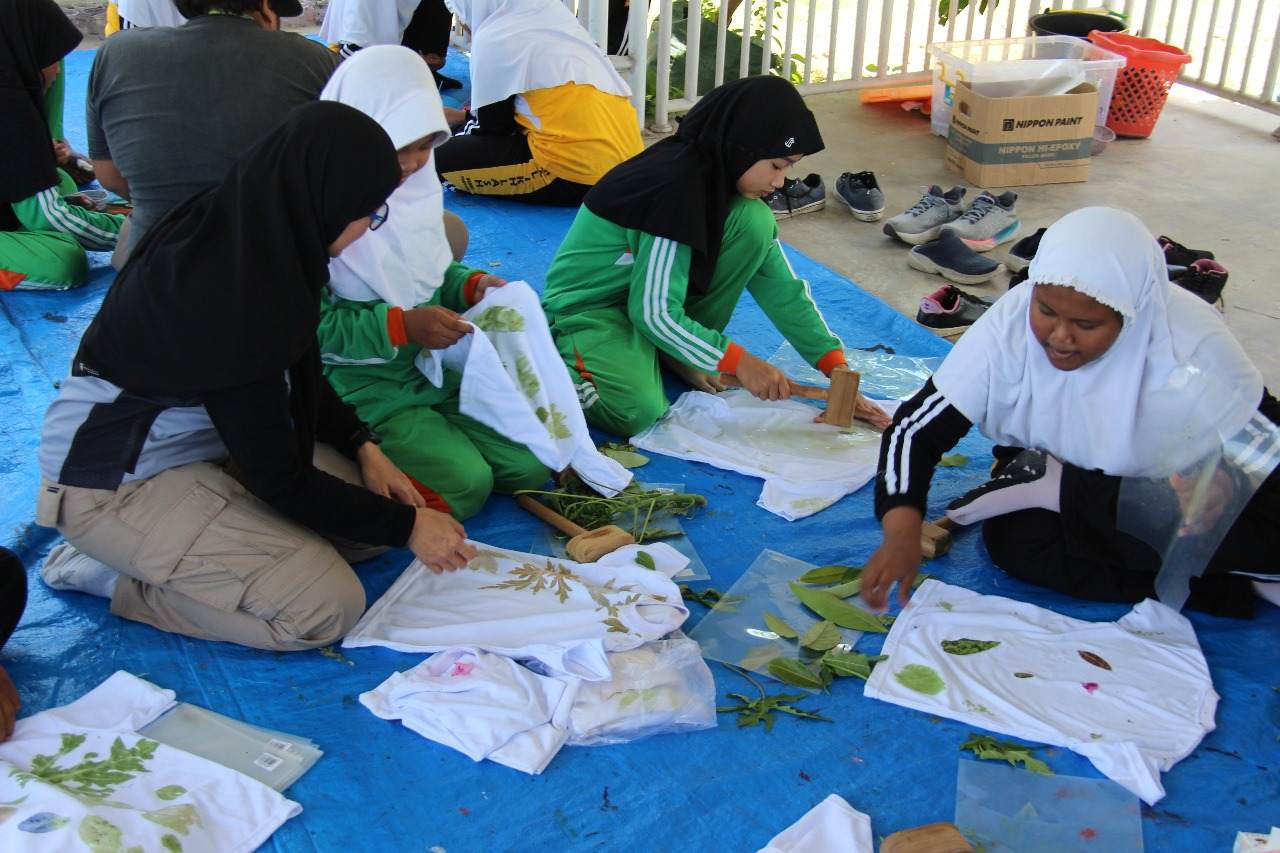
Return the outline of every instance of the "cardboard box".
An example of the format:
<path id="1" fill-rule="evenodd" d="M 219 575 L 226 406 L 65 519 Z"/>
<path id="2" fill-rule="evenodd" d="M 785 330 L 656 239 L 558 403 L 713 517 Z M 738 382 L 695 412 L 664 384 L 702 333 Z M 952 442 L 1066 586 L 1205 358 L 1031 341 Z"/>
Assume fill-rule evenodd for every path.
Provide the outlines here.
<path id="1" fill-rule="evenodd" d="M 948 168 L 978 187 L 1001 187 L 1087 181 L 1098 94 L 1095 85 L 1084 83 L 1062 95 L 1015 97 L 987 97 L 972 90 L 965 81 L 956 86 L 952 118 L 944 161 Z"/>

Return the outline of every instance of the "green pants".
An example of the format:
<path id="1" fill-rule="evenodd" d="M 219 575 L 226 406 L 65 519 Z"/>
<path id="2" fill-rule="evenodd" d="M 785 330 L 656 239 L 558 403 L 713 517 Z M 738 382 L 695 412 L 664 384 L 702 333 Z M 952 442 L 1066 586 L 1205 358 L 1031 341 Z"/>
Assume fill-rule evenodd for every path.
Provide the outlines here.
<path id="1" fill-rule="evenodd" d="M 355 407 L 359 416 L 382 436 L 382 449 L 400 469 L 442 497 L 456 518 L 463 520 L 478 513 L 491 493 L 537 488 L 545 484 L 550 471 L 527 449 L 459 412 L 458 375 L 447 371 L 443 388 L 434 388 L 413 364 L 416 347 L 402 347 L 399 356 L 390 364 L 330 366 L 325 371 L 338 395 Z"/>
<path id="2" fill-rule="evenodd" d="M 625 438 L 643 431 L 663 416 L 670 404 L 663 389 L 657 348 L 630 320 L 625 306 L 613 306 L 549 318 L 557 349 L 570 369 L 587 419 L 592 425 Z M 690 317 L 708 328 L 723 332 L 748 282 L 754 278 L 774 245 L 776 226 L 768 207 L 737 198 L 726 220 L 720 252 L 712 279 L 705 293 L 691 299 L 685 307 Z"/>
<path id="3" fill-rule="evenodd" d="M 21 230 L 17 231 L 0 231 L 0 289 L 62 290 L 81 286 L 86 282 L 88 275 L 88 261 L 84 249 L 72 235 L 61 231 L 47 230 Z M 65 171 L 59 169 L 59 194 L 64 196 L 77 192 L 76 184 Z"/>

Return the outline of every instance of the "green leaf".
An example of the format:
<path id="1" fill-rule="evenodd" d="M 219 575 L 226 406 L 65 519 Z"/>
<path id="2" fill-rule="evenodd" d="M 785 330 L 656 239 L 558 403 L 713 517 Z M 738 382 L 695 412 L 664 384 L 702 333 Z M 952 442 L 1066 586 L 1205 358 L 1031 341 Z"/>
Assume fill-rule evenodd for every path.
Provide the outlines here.
<path id="1" fill-rule="evenodd" d="M 487 332 L 519 332 L 525 330 L 525 320 L 518 310 L 504 306 L 490 306 L 469 321 L 477 327 Z"/>
<path id="2" fill-rule="evenodd" d="M 953 655 L 970 655 L 987 651 L 1000 645 L 1000 641 L 988 641 L 963 638 L 955 640 L 941 640 L 941 646 L 944 651 Z"/>
<path id="3" fill-rule="evenodd" d="M 650 458 L 642 454 L 629 450 L 625 450 L 612 447 L 605 445 L 600 448 L 602 454 L 611 458 L 620 463 L 624 468 L 631 469 L 642 467 L 650 462 Z"/>
<path id="4" fill-rule="evenodd" d="M 803 604 L 823 618 L 832 622 L 841 627 L 873 633 L 886 633 L 887 629 L 875 616 L 867 611 L 849 604 L 828 592 L 804 587 L 792 581 L 789 588 Z"/>
<path id="5" fill-rule="evenodd" d="M 769 662 L 768 670 L 771 675 L 781 681 L 803 687 L 815 689 L 823 689 L 827 683 L 822 676 L 816 673 L 798 659 L 779 657 Z"/>
<path id="6" fill-rule="evenodd" d="M 142 813 L 143 818 L 173 831 L 181 835 L 187 835 L 191 826 L 202 826 L 199 815 L 194 806 L 189 804 L 170 806 Z"/>
<path id="7" fill-rule="evenodd" d="M 968 464 L 969 458 L 962 454 L 953 454 L 949 455 L 944 455 L 937 464 L 942 467 L 962 467 Z"/>
<path id="8" fill-rule="evenodd" d="M 1036 748 L 997 739 L 989 735 L 971 733 L 967 740 L 959 747 L 961 751 L 969 750 L 982 760 L 1003 760 L 1014 766 L 1021 766 L 1030 771 L 1043 775 L 1054 775 L 1050 767 L 1043 761 L 1032 756 L 1031 751 Z"/>
<path id="9" fill-rule="evenodd" d="M 823 591 L 842 599 L 852 597 L 859 594 L 862 582 L 861 578 L 856 578 L 845 583 L 823 589 Z"/>
<path id="10" fill-rule="evenodd" d="M 815 624 L 799 638 L 800 645 L 815 651 L 827 651 L 841 642 L 842 637 L 838 628 L 833 622 L 823 621 Z"/>
<path id="11" fill-rule="evenodd" d="M 930 667 L 917 664 L 911 664 L 904 667 L 895 674 L 895 678 L 904 686 L 915 691 L 929 695 L 935 695 L 943 691 L 946 687 L 945 683 L 937 671 Z"/>
<path id="12" fill-rule="evenodd" d="M 763 616 L 766 625 L 768 629 L 780 637 L 790 639 L 794 639 L 798 637 L 799 633 L 782 619 L 766 611 Z"/>
<path id="13" fill-rule="evenodd" d="M 777 646 L 771 644 L 752 647 L 737 664 L 741 668 L 753 671 L 759 671 L 767 666 L 769 662 L 781 656 L 782 652 Z"/>
<path id="14" fill-rule="evenodd" d="M 821 665 L 838 676 L 855 676 L 866 680 L 871 675 L 871 664 L 866 656 L 858 653 L 830 651 L 821 660 Z"/>
<path id="15" fill-rule="evenodd" d="M 933 576 L 929 573 L 918 573 L 914 580 L 912 582 L 911 587 L 913 590 L 919 587 L 924 582 Z M 946 609 L 950 610 L 950 605 Z"/>
<path id="16" fill-rule="evenodd" d="M 161 837 L 161 843 L 164 848 L 172 853 L 182 853 L 183 847 L 179 839 L 175 836 L 171 834 L 166 834 Z"/>
<path id="17" fill-rule="evenodd" d="M 841 583 L 858 576 L 861 572 L 861 568 L 841 565 L 829 565 L 816 568 L 805 573 L 797 579 L 800 583 L 815 584 Z"/>
<path id="18" fill-rule="evenodd" d="M 638 551 L 634 558 L 637 564 L 649 570 L 656 570 L 656 565 L 652 556 L 648 553 L 644 551 Z"/>
<path id="19" fill-rule="evenodd" d="M 82 820 L 78 829 L 79 838 L 87 845 L 92 853 L 119 853 L 122 847 L 122 834 L 119 828 L 109 821 L 97 815 L 89 815 Z"/>
<path id="20" fill-rule="evenodd" d="M 170 785 L 158 789 L 154 792 L 156 797 L 162 800 L 168 801 L 176 799 L 186 793 L 186 788 L 176 785 Z"/>

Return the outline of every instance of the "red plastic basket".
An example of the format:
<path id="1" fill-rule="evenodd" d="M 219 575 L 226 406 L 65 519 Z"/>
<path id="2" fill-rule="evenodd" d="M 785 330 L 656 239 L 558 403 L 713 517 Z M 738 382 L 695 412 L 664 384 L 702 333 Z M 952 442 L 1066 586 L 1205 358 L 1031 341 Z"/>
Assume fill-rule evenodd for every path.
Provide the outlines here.
<path id="1" fill-rule="evenodd" d="M 1133 137 L 1148 137 L 1153 130 L 1167 99 L 1168 93 L 1184 65 L 1191 61 L 1191 56 L 1178 48 L 1155 40 L 1119 33 L 1092 31 L 1088 39 L 1101 47 L 1126 57 L 1127 63 L 1117 78 L 1106 125 L 1119 135 Z"/>

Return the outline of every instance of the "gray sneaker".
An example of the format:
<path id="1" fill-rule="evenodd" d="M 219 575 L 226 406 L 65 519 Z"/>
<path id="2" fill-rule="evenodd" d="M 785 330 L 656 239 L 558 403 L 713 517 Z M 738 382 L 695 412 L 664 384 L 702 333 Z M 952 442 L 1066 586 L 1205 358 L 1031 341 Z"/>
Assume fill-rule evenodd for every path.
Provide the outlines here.
<path id="1" fill-rule="evenodd" d="M 861 221 L 870 222 L 880 220 L 885 208 L 885 198 L 872 171 L 864 171 L 857 173 L 844 173 L 839 176 L 836 186 L 836 194 L 849 208 L 852 214 Z"/>
<path id="2" fill-rule="evenodd" d="M 947 225 L 945 229 L 955 234 L 970 248 L 978 252 L 986 252 L 998 245 L 1013 239 L 1019 231 L 1021 221 L 1013 211 L 1018 195 L 1010 191 L 997 196 L 985 191 L 972 201 L 967 210 L 954 222 Z"/>
<path id="3" fill-rule="evenodd" d="M 776 218 L 786 218 L 819 210 L 825 206 L 826 198 L 826 190 L 822 178 L 816 174 L 810 174 L 802 179 L 785 178 L 783 187 L 766 196 L 764 200 L 772 210 Z"/>
<path id="4" fill-rule="evenodd" d="M 963 212 L 961 202 L 966 192 L 965 187 L 955 186 L 944 193 L 939 186 L 934 185 L 927 188 L 921 199 L 906 211 L 888 220 L 883 229 L 885 234 L 913 245 L 919 245 L 937 239 L 943 226 L 960 217 Z"/>

